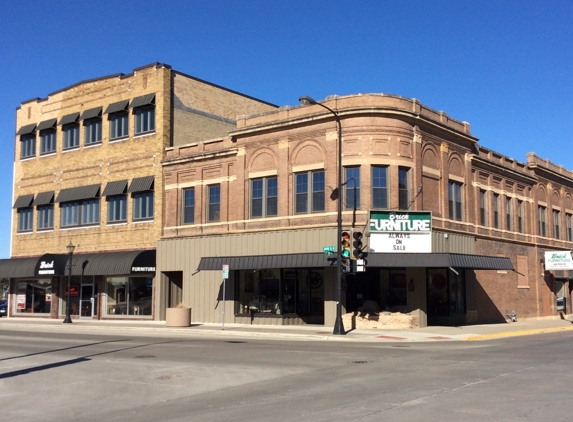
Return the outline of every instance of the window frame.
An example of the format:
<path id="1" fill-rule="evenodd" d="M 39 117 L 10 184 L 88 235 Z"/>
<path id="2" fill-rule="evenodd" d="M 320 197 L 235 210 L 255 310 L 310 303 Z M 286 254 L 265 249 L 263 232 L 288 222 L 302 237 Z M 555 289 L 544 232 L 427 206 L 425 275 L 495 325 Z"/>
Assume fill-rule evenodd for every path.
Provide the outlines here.
<path id="1" fill-rule="evenodd" d="M 20 159 L 25 159 L 34 158 L 36 155 L 36 136 L 35 132 L 30 134 L 20 135 L 20 143 L 21 150 Z"/>
<path id="2" fill-rule="evenodd" d="M 523 201 L 519 200 L 517 202 L 517 223 L 518 227 L 517 228 L 519 233 L 524 233 L 523 216 Z"/>
<path id="3" fill-rule="evenodd" d="M 129 112 L 126 110 L 116 112 L 108 114 L 109 132 L 109 137 L 110 141 L 113 141 L 128 138 L 129 136 Z M 122 133 L 119 133 L 118 128 L 122 129 Z"/>
<path id="4" fill-rule="evenodd" d="M 40 155 L 45 155 L 52 154 L 56 152 L 57 142 L 57 130 L 52 128 L 40 131 L 40 140 L 41 146 L 40 151 Z"/>
<path id="5" fill-rule="evenodd" d="M 409 210 L 411 205 L 411 176 L 410 178 L 411 169 L 407 167 L 399 166 L 398 169 L 398 210 Z"/>
<path id="6" fill-rule="evenodd" d="M 107 205 L 107 223 L 112 224 L 123 223 L 127 221 L 127 210 L 128 206 L 127 199 L 127 194 L 120 194 L 116 195 L 110 195 L 106 197 Z M 119 214 L 118 218 L 115 217 Z"/>
<path id="7" fill-rule="evenodd" d="M 459 221 L 463 221 L 463 183 L 453 180 L 448 180 L 448 215 L 451 220 Z"/>
<path id="8" fill-rule="evenodd" d="M 560 214 L 560 210 L 554 209 L 552 211 L 553 234 L 553 238 L 559 240 L 561 239 L 561 235 Z"/>
<path id="9" fill-rule="evenodd" d="M 39 231 L 46 230 L 50 230 L 54 228 L 54 203 L 49 203 L 51 204 L 46 204 L 37 206 L 37 212 L 38 216 L 37 221 L 37 230 Z"/>
<path id="10" fill-rule="evenodd" d="M 154 219 L 154 191 L 151 190 L 147 191 L 141 191 L 132 193 L 133 217 L 133 221 L 149 221 Z"/>
<path id="11" fill-rule="evenodd" d="M 195 224 L 195 210 L 196 202 L 195 193 L 195 189 L 193 186 L 192 188 L 182 189 L 182 203 L 181 224 Z M 188 198 L 190 203 L 191 201 L 193 205 L 188 205 Z M 189 199 L 187 194 L 192 194 Z M 187 218 L 190 217 L 190 219 Z"/>
<path id="12" fill-rule="evenodd" d="M 513 230 L 513 201 L 511 197 L 506 197 L 506 230 L 511 231 Z"/>
<path id="13" fill-rule="evenodd" d="M 294 214 L 308 214 L 325 212 L 326 208 L 325 195 L 325 169 L 318 169 L 305 172 L 296 173 L 294 179 Z M 302 179 L 306 179 L 304 183 L 298 182 Z"/>
<path id="14" fill-rule="evenodd" d="M 33 232 L 34 211 L 33 206 L 17 208 L 18 221 L 17 232 L 20 233 Z"/>
<path id="15" fill-rule="evenodd" d="M 278 179 L 276 175 L 272 176 L 249 179 L 250 188 L 249 190 L 250 194 L 250 208 L 249 212 L 250 218 L 257 218 L 274 217 L 278 215 Z M 255 214 L 255 210 L 260 211 L 260 213 Z M 260 187 L 255 187 L 255 184 L 260 185 Z"/>
<path id="16" fill-rule="evenodd" d="M 62 126 L 62 131 L 63 135 L 62 137 L 63 143 L 63 147 L 62 147 L 64 151 L 78 149 L 80 144 L 79 123 L 74 122 L 72 123 L 66 124 Z"/>
<path id="17" fill-rule="evenodd" d="M 492 203 L 493 211 L 493 227 L 497 229 L 500 229 L 500 194 L 494 192 L 493 197 L 493 205 Z"/>
<path id="18" fill-rule="evenodd" d="M 101 202 L 100 197 L 81 200 L 69 201 L 60 203 L 60 225 L 62 229 L 78 227 L 91 227 L 99 225 L 101 220 Z M 64 220 L 72 220 L 72 222 L 67 222 Z"/>
<path id="19" fill-rule="evenodd" d="M 390 209 L 389 192 L 389 180 L 388 176 L 389 170 L 389 166 L 385 165 L 373 165 L 371 168 L 372 204 L 373 209 Z M 383 174 L 374 174 L 379 171 L 383 171 Z"/>
<path id="20" fill-rule="evenodd" d="M 221 201 L 221 188 L 220 184 L 215 184 L 211 185 L 207 185 L 206 190 L 207 190 L 206 201 L 207 210 L 206 215 L 207 222 L 217 222 L 221 221 L 220 211 Z"/>
<path id="21" fill-rule="evenodd" d="M 573 215 L 569 213 L 566 213 L 566 240 L 570 242 L 573 241 Z"/>
<path id="22" fill-rule="evenodd" d="M 361 209 L 361 195 L 360 172 L 360 166 L 348 166 L 344 168 L 344 210 L 357 210 Z M 357 177 L 349 177 L 349 173 L 354 173 L 355 172 Z M 349 193 L 352 192 L 352 200 L 349 200 Z M 356 179 L 358 179 L 358 183 L 356 183 Z M 350 186 L 352 180 L 352 186 Z"/>
<path id="23" fill-rule="evenodd" d="M 135 121 L 134 132 L 135 135 L 142 135 L 155 132 L 155 117 L 155 105 L 149 105 L 145 106 L 139 107 L 134 108 L 133 113 L 135 117 Z"/>
<path id="24" fill-rule="evenodd" d="M 84 120 L 84 146 L 96 145 L 102 143 L 103 126 L 101 117 L 97 117 L 93 118 Z M 96 133 L 94 139 L 94 128 Z"/>
<path id="25" fill-rule="evenodd" d="M 479 217 L 480 225 L 485 226 L 487 226 L 487 207 L 488 203 L 487 198 L 487 190 L 481 189 L 479 189 Z"/>
<path id="26" fill-rule="evenodd" d="M 539 205 L 538 206 L 538 235 L 542 237 L 547 237 L 546 222 L 546 213 L 547 209 L 545 206 Z"/>

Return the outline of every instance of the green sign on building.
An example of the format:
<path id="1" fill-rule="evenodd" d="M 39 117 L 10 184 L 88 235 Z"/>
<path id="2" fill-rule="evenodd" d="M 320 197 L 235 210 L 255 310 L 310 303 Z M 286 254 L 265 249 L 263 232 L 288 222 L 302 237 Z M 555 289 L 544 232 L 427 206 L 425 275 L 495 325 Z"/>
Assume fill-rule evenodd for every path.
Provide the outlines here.
<path id="1" fill-rule="evenodd" d="M 419 211 L 380 211 L 370 210 L 370 232 L 393 233 L 431 233 L 431 223 L 432 219 L 431 212 Z"/>

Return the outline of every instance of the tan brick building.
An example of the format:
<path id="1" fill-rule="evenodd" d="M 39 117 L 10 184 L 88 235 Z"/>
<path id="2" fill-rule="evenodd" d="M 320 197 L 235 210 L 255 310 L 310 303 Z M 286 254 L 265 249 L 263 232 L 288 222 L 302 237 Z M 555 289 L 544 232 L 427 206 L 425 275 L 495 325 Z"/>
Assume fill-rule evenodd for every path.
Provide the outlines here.
<path id="1" fill-rule="evenodd" d="M 530 154 L 525 164 L 480 146 L 470 131 L 470 126 L 412 100 L 396 96 L 371 94 L 333 97 L 319 105 L 289 107 L 239 118 L 236 129 L 220 138 L 169 147 L 163 162 L 166 209 L 163 237 L 158 243 L 158 266 L 157 315 L 163 315 L 165 308 L 181 301 L 192 307 L 194 321 L 222 322 L 223 296 L 225 300 L 225 322 L 276 324 L 334 324 L 337 293 L 335 264 L 323 252 L 323 247 L 338 245 L 337 201 L 331 196 L 337 185 L 337 115 L 342 126 L 342 230 L 362 232 L 368 253 L 366 271 L 343 275 L 342 300 L 345 311 L 354 312 L 367 300 L 374 302 L 394 322 L 398 311 L 420 325 L 503 322 L 512 311 L 525 318 L 557 317 L 561 311 L 569 313 L 570 296 L 568 272 L 547 272 L 542 259 L 547 250 L 571 250 L 573 246 L 572 218 L 573 173 Z M 431 232 L 425 233 L 431 249 L 420 253 L 408 252 L 416 233 L 378 233 L 370 221 L 373 212 L 410 218 L 416 213 L 431 213 Z M 403 248 L 402 253 L 389 253 L 383 249 L 391 242 Z M 223 284 L 222 265 L 229 265 L 229 278 Z"/>
<path id="2" fill-rule="evenodd" d="M 73 316 L 92 318 L 153 318 L 156 242 L 162 235 L 165 215 L 172 211 L 165 206 L 162 162 L 167 148 L 223 136 L 235 128 L 237 115 L 264 113 L 277 107 L 172 70 L 168 65 L 156 63 L 136 69 L 130 74 L 120 74 L 84 81 L 50 94 L 45 98 L 26 101 L 16 110 L 16 127 L 14 169 L 14 210 L 12 224 L 11 259 L 0 262 L 1 277 L 11 278 L 10 314 L 17 316 L 63 317 L 66 312 L 68 264 L 67 244 L 75 244 L 70 291 L 70 311 Z"/>

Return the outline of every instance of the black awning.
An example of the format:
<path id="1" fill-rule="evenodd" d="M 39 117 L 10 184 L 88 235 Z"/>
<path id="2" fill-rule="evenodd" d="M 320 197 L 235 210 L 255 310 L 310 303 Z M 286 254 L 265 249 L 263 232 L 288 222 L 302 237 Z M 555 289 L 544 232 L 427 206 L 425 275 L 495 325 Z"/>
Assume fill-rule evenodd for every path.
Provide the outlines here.
<path id="1" fill-rule="evenodd" d="M 122 180 L 118 181 L 108 182 L 102 194 L 102 196 L 108 196 L 125 194 L 126 192 L 127 184 L 127 180 Z"/>
<path id="2" fill-rule="evenodd" d="M 492 270 L 515 270 L 509 258 L 504 257 L 449 253 L 369 253 L 367 260 L 369 267 L 401 267 L 454 268 L 477 269 Z"/>
<path id="3" fill-rule="evenodd" d="M 155 93 L 150 93 L 152 94 L 148 94 L 141 96 L 135 98 L 131 101 L 130 108 L 135 108 L 149 105 L 154 104 L 155 98 Z"/>
<path id="4" fill-rule="evenodd" d="M 146 177 L 134 178 L 129 186 L 128 193 L 132 193 L 152 190 L 154 180 L 154 176 L 144 176 Z"/>
<path id="5" fill-rule="evenodd" d="M 59 125 L 64 125 L 77 122 L 80 114 L 81 113 L 77 112 L 75 113 L 69 114 L 62 117 L 59 123 Z"/>
<path id="6" fill-rule="evenodd" d="M 53 118 L 55 119 L 50 119 L 40 122 L 37 128 L 38 132 L 39 131 L 47 129 L 51 129 L 55 127 L 56 125 L 57 119 Z"/>
<path id="7" fill-rule="evenodd" d="M 26 125 L 21 127 L 16 134 L 17 135 L 25 135 L 30 134 L 35 132 L 36 128 L 36 124 L 35 123 L 33 124 Z"/>
<path id="8" fill-rule="evenodd" d="M 156 264 L 156 250 L 147 250 L 145 251 L 129 251 L 101 253 L 79 254 L 73 256 L 72 266 L 72 275 L 102 275 L 104 276 L 154 273 Z"/>
<path id="9" fill-rule="evenodd" d="M 53 202 L 54 195 L 54 191 L 51 191 L 47 192 L 42 192 L 37 195 L 33 203 L 34 206 L 44 205 L 49 204 Z"/>
<path id="10" fill-rule="evenodd" d="M 97 107 L 83 111 L 80 117 L 80 120 L 92 119 L 93 118 L 100 117 L 102 112 L 102 107 L 100 106 L 101 107 Z"/>
<path id="11" fill-rule="evenodd" d="M 123 101 L 116 102 L 109 105 L 106 109 L 104 114 L 109 114 L 127 110 L 128 104 L 129 104 L 129 100 L 121 100 Z"/>
<path id="12" fill-rule="evenodd" d="M 94 185 L 82 186 L 81 187 L 62 189 L 59 193 L 57 197 L 56 202 L 67 202 L 88 199 L 95 198 L 98 196 L 98 192 L 100 188 L 99 183 Z"/>
<path id="13" fill-rule="evenodd" d="M 22 195 L 17 198 L 14 204 L 13 208 L 16 209 L 28 207 L 31 205 L 34 198 L 34 194 L 30 194 L 26 195 Z"/>
<path id="14" fill-rule="evenodd" d="M 197 270 L 222 270 L 223 265 L 229 265 L 229 270 L 253 270 L 267 268 L 316 268 L 334 265 L 334 261 L 326 255 L 322 253 L 307 253 L 303 254 L 262 255 L 254 256 L 209 257 L 202 257 Z"/>
<path id="15" fill-rule="evenodd" d="M 35 269 L 38 262 L 38 256 L 33 258 L 20 258 L 4 259 L 0 259 L 0 278 L 18 278 L 35 277 Z"/>

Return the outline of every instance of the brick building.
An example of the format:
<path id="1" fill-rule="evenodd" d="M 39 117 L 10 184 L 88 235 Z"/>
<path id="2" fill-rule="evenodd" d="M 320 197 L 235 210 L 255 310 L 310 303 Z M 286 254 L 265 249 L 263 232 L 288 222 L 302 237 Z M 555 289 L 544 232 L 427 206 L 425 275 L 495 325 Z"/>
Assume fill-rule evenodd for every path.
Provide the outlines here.
<path id="1" fill-rule="evenodd" d="M 10 315 L 61 318 L 66 314 L 69 267 L 67 245 L 74 245 L 69 294 L 70 310 L 73 317 L 100 318 L 153 318 L 156 242 L 162 236 L 165 214 L 163 173 L 161 164 L 167 148 L 222 136 L 234 129 L 237 115 L 266 112 L 277 107 L 172 70 L 168 65 L 156 63 L 136 69 L 130 74 L 120 74 L 84 81 L 50 94 L 45 98 L 26 101 L 17 108 L 14 168 L 14 210 L 12 224 L 11 259 L 0 261 L 0 276 L 10 279 Z"/>
<path id="2" fill-rule="evenodd" d="M 546 250 L 572 250 L 573 173 L 530 154 L 525 164 L 482 147 L 470 132 L 470 126 L 412 100 L 395 96 L 370 94 L 332 97 L 321 103 L 336 112 L 330 112 L 319 105 L 290 107 L 238 118 L 236 128 L 225 137 L 168 148 L 163 163 L 167 210 L 163 235 L 158 244 L 158 315 L 164 315 L 165 308 L 181 301 L 192 307 L 194 321 L 222 322 L 222 297 L 226 300 L 225 322 L 272 324 L 334 324 L 337 292 L 336 267 L 323 252 L 324 246 L 336 246 L 340 239 L 336 229 L 337 201 L 330 198 L 337 183 L 337 114 L 342 126 L 342 227 L 346 231 L 360 230 L 369 249 L 367 271 L 343 275 L 342 302 L 345 312 L 354 312 L 367 300 L 375 302 L 383 312 L 379 318 L 404 314 L 416 321 L 414 325 L 487 323 L 504 321 L 513 310 L 524 318 L 557 317 L 562 310 L 556 306 L 557 298 L 570 302 L 568 272 L 545 272 L 542 258 Z M 431 212 L 431 253 L 386 253 L 372 247 L 381 237 L 370 228 L 370 212 L 379 210 L 407 216 L 414 212 Z M 221 265 L 229 265 L 229 279 L 223 284 Z"/>

